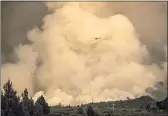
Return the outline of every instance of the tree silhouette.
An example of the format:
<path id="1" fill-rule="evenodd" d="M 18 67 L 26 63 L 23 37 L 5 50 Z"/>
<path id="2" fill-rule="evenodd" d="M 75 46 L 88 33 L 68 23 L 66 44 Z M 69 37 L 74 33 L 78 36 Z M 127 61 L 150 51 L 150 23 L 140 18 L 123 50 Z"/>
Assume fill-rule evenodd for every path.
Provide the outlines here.
<path id="1" fill-rule="evenodd" d="M 5 100 L 2 90 L 1 92 L 1 116 L 2 116 L 6 115 L 4 114 L 5 108 Z"/>
<path id="2" fill-rule="evenodd" d="M 93 110 L 91 106 L 89 106 L 87 112 L 87 116 L 98 116 L 98 114 Z"/>
<path id="3" fill-rule="evenodd" d="M 156 105 L 159 109 L 168 110 L 168 97 L 167 97 L 162 101 L 160 101 L 156 102 Z"/>
<path id="4" fill-rule="evenodd" d="M 43 96 L 44 95 L 40 96 L 37 100 L 35 104 L 37 104 L 35 105 L 42 107 L 43 114 L 48 114 L 50 111 L 50 109 L 47 102 L 45 100 Z M 41 105 L 42 106 L 40 106 L 40 105 Z"/>
<path id="5" fill-rule="evenodd" d="M 84 108 L 80 107 L 77 109 L 77 113 L 80 114 L 84 114 L 83 109 Z"/>
<path id="6" fill-rule="evenodd" d="M 43 96 L 40 96 L 37 100 L 35 104 L 34 105 L 34 100 L 33 102 L 32 98 L 29 98 L 28 90 L 26 88 L 24 91 L 21 95 L 21 99 L 22 97 L 21 101 L 19 96 L 17 96 L 17 90 L 16 92 L 13 88 L 13 85 L 11 81 L 9 80 L 4 84 L 3 89 L 5 91 L 1 91 L 1 116 L 44 116 L 44 115 L 49 113 L 50 111 L 50 109 Z"/>
<path id="7" fill-rule="evenodd" d="M 27 87 L 22 94 L 22 102 L 21 102 L 24 113 L 26 116 L 33 115 L 34 113 L 34 102 L 31 98 L 30 100 L 28 96 L 28 92 Z"/>
<path id="8" fill-rule="evenodd" d="M 43 106 L 38 102 L 35 103 L 34 112 L 34 116 L 43 116 Z"/>
<path id="9" fill-rule="evenodd" d="M 4 91 L 4 95 L 2 92 L 1 95 L 3 98 L 3 103 L 1 102 L 3 104 L 2 108 L 3 110 L 3 114 L 6 116 L 10 115 L 15 116 L 15 115 L 18 116 L 23 116 L 22 108 L 19 101 L 20 101 L 19 96 L 18 98 L 16 94 L 18 93 L 13 89 L 13 87 L 12 83 L 9 79 L 6 84 L 5 83 L 3 87 Z"/>

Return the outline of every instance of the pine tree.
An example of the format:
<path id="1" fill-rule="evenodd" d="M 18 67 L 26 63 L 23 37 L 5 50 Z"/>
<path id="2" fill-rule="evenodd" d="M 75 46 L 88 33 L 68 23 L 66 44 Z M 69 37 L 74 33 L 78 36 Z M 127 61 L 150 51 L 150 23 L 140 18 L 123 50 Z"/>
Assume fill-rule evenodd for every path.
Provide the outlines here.
<path id="1" fill-rule="evenodd" d="M 34 102 L 31 97 L 31 100 L 28 96 L 28 91 L 26 88 L 22 94 L 22 102 L 21 102 L 23 110 L 24 110 L 24 114 L 27 115 L 33 115 L 34 113 Z"/>
<path id="2" fill-rule="evenodd" d="M 5 101 L 4 96 L 2 90 L 1 93 L 1 116 L 5 116 L 5 113 L 4 115 L 5 112 L 4 113 L 5 110 Z"/>
<path id="3" fill-rule="evenodd" d="M 1 116 L 4 112 L 5 108 L 5 100 L 2 90 L 1 92 Z"/>
<path id="4" fill-rule="evenodd" d="M 34 115 L 32 116 L 43 116 L 43 106 L 38 102 L 35 103 L 34 111 Z"/>
<path id="5" fill-rule="evenodd" d="M 6 116 L 17 116 L 13 113 L 12 109 L 9 109 L 8 115 Z"/>
<path id="6" fill-rule="evenodd" d="M 18 96 L 17 98 L 17 91 L 14 90 L 13 87 L 12 83 L 9 79 L 5 85 L 4 83 L 3 90 L 4 88 L 4 93 L 3 97 L 4 101 L 3 105 L 4 111 L 5 116 L 10 115 L 14 115 L 12 116 L 16 115 L 19 116 L 23 116 L 22 112 L 22 108 L 19 101 L 20 100 Z"/>
<path id="7" fill-rule="evenodd" d="M 44 95 L 41 96 L 37 99 L 36 104 L 40 106 L 41 105 L 43 110 L 43 114 L 48 114 L 50 111 L 50 109 L 47 102 L 45 100 L 43 96 Z"/>
<path id="8" fill-rule="evenodd" d="M 28 91 L 26 88 L 24 91 L 21 96 L 22 96 L 22 100 L 19 99 L 21 98 L 17 96 L 17 90 L 16 92 L 13 88 L 12 82 L 9 80 L 5 83 L 3 87 L 4 91 L 3 93 L 1 90 L 1 115 L 4 116 L 44 116 L 44 115 L 49 113 L 50 111 L 50 109 L 43 96 L 40 96 L 37 100 L 35 104 L 34 105 L 34 101 L 33 101 L 31 97 L 30 99 L 28 95 Z"/>
<path id="9" fill-rule="evenodd" d="M 84 114 L 83 109 L 84 108 L 80 107 L 77 109 L 77 113 L 80 114 Z"/>
<path id="10" fill-rule="evenodd" d="M 87 111 L 87 116 L 98 116 L 98 114 L 93 110 L 91 106 L 90 105 Z"/>

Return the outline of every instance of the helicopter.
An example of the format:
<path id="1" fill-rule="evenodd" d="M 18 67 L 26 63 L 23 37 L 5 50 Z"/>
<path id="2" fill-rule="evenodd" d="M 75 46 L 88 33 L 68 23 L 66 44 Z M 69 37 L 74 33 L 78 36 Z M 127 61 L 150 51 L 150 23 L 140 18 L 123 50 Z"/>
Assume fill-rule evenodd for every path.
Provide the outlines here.
<path id="1" fill-rule="evenodd" d="M 96 36 L 95 40 L 101 39 L 97 37 Z"/>

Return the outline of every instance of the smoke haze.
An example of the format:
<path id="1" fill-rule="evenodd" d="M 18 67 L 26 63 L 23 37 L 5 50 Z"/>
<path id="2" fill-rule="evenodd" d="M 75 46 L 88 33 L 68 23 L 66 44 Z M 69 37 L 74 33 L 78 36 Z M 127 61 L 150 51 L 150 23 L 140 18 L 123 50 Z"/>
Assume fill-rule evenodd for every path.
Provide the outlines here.
<path id="1" fill-rule="evenodd" d="M 54 2 L 46 3 L 48 11 L 52 12 L 44 17 L 42 26 L 39 28 L 40 23 L 37 24 L 29 23 L 35 27 L 27 32 L 27 39 L 23 38 L 20 36 L 13 39 L 9 37 L 7 41 L 3 38 L 6 43 L 12 43 L 8 45 L 14 49 L 14 55 L 17 60 L 13 64 L 3 59 L 3 64 L 1 67 L 1 85 L 3 85 L 10 76 L 16 90 L 20 93 L 27 87 L 31 95 L 36 99 L 40 94 L 44 94 L 47 100 L 50 105 L 55 105 L 60 102 L 63 104 L 79 104 L 94 101 L 94 102 L 103 101 L 131 98 L 147 94 L 149 94 L 156 99 L 163 99 L 166 95 L 165 90 L 167 86 L 166 80 L 167 76 L 167 59 L 166 30 L 166 3 L 164 2 L 151 3 L 139 2 L 109 2 L 78 2 Z M 36 22 L 40 22 L 41 17 L 48 12 L 44 10 L 45 6 L 38 8 L 43 10 L 41 15 L 35 16 Z M 17 22 L 20 17 L 19 16 L 15 19 L 10 21 Z M 9 31 L 7 35 L 12 36 L 14 32 Z M 6 52 L 2 50 L 2 54 L 7 57 Z M 15 46 L 12 41 L 16 42 Z M 161 96 L 156 96 L 161 93 Z M 6 26 L 9 28 L 12 26 Z M 162 87 L 156 85 L 158 85 L 164 86 Z"/>

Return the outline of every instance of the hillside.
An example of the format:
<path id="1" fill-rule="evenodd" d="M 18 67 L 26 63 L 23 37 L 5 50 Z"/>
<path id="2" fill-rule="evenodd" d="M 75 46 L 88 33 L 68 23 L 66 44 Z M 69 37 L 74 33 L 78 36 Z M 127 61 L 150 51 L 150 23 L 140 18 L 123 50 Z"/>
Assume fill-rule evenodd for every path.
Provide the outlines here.
<path id="1" fill-rule="evenodd" d="M 62 106 L 60 103 L 58 106 L 50 107 L 43 96 L 43 95 L 38 97 L 38 99 L 34 102 L 32 98 L 29 97 L 28 91 L 26 88 L 21 95 L 22 96 L 17 96 L 17 92 L 13 88 L 12 82 L 9 79 L 5 85 L 4 83 L 3 91 L 1 91 L 1 116 L 136 116 L 167 116 L 168 103 L 168 99 L 167 97 L 162 101 L 156 101 L 150 97 L 148 96 L 142 96 L 138 98 L 134 99 L 131 99 L 127 98 L 127 100 L 122 100 L 105 102 L 93 103 L 85 104 L 78 106 Z"/>
<path id="2" fill-rule="evenodd" d="M 54 106 L 56 107 L 51 107 L 51 116 L 86 116 L 86 111 L 88 106 L 92 106 L 92 107 L 99 115 L 100 116 L 135 116 L 167 116 L 167 114 L 165 111 L 157 109 L 158 108 L 147 110 L 147 105 L 149 104 L 151 105 L 156 103 L 156 101 L 150 97 L 148 96 L 143 96 L 135 99 L 130 99 L 122 101 L 111 101 L 107 102 L 93 103 L 85 104 L 81 106 L 72 107 L 70 106 L 62 107 Z"/>
<path id="3" fill-rule="evenodd" d="M 156 104 L 158 108 L 168 110 L 168 97 L 167 97 L 162 101 L 156 102 Z"/>

